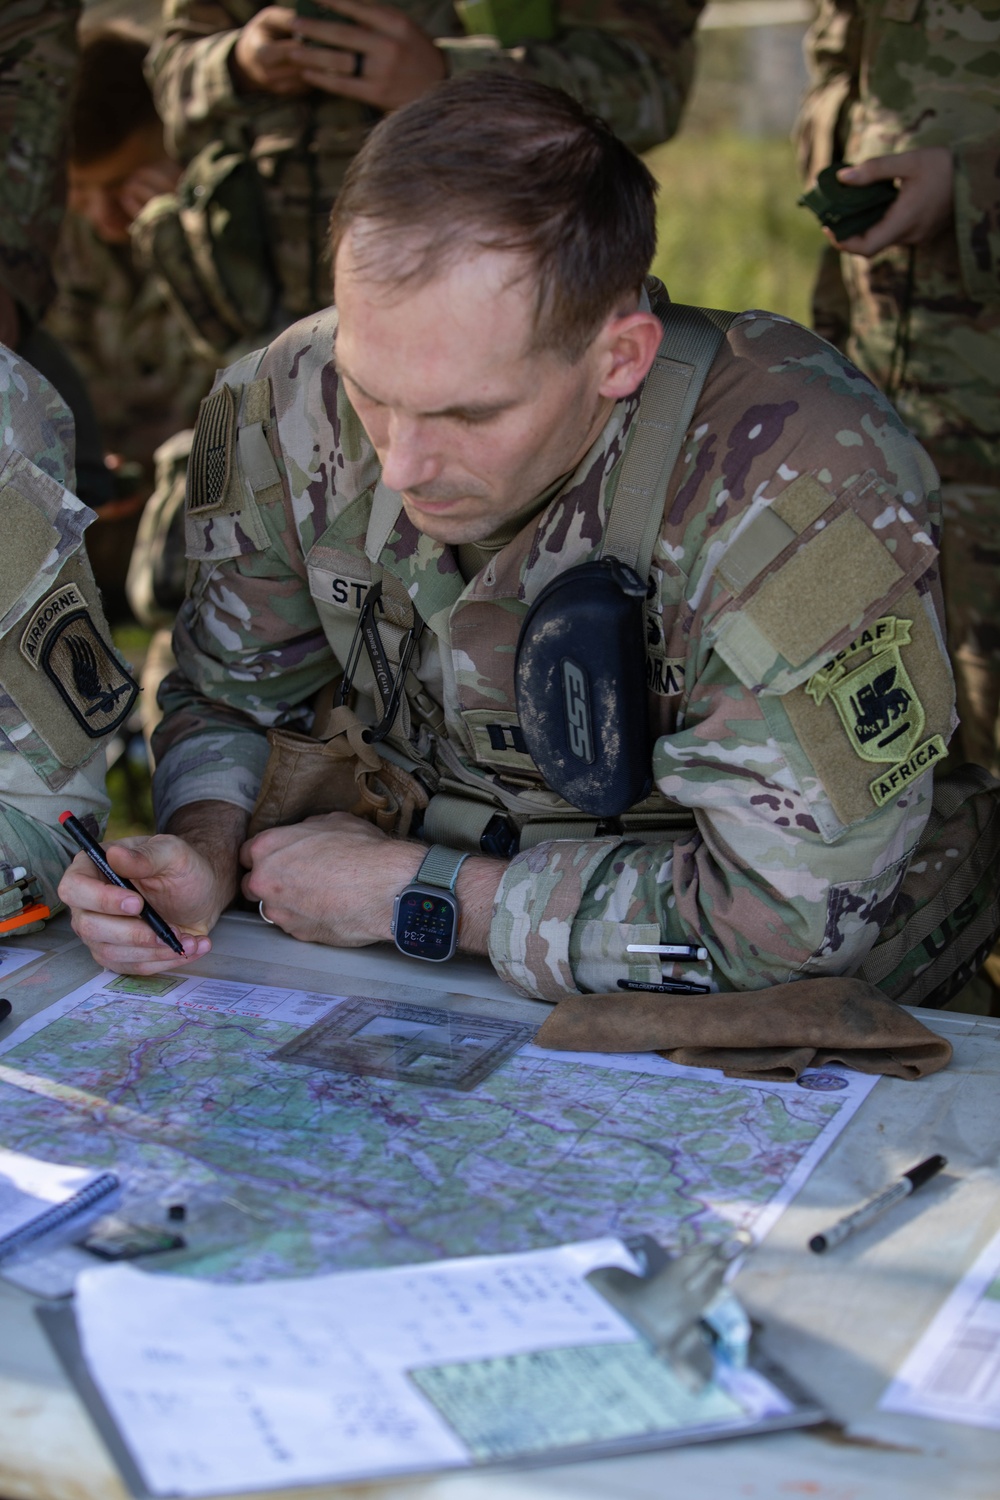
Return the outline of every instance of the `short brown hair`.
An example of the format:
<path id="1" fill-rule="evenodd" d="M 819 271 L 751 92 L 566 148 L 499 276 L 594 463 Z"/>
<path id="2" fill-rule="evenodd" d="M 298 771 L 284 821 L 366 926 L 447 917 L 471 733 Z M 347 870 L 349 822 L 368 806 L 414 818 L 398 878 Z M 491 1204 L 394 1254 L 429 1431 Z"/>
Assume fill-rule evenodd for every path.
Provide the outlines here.
<path id="1" fill-rule="evenodd" d="M 152 94 L 142 70 L 149 45 L 133 34 L 110 27 L 93 31 L 82 40 L 70 121 L 70 160 L 79 166 L 88 166 L 116 152 L 135 131 L 151 126 L 158 118 Z"/>
<path id="2" fill-rule="evenodd" d="M 655 180 L 640 159 L 599 119 L 562 91 L 506 73 L 475 72 L 445 82 L 379 123 L 350 167 L 333 210 L 331 229 L 333 259 L 348 230 L 359 220 L 371 226 L 373 250 L 361 268 L 392 281 L 429 280 L 469 247 L 522 252 L 538 270 L 535 347 L 553 349 L 572 362 L 578 359 L 617 304 L 639 290 L 655 250 Z M 385 257 L 386 236 L 398 232 L 400 255 Z"/>

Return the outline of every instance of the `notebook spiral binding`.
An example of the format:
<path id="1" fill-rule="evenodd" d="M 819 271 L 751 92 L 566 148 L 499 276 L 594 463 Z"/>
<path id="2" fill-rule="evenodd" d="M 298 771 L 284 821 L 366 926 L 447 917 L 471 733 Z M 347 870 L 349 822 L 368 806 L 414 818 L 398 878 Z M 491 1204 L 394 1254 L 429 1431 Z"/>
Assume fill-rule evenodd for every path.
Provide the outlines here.
<path id="1" fill-rule="evenodd" d="M 7 1259 L 32 1242 L 58 1229 L 105 1198 L 110 1196 L 119 1186 L 119 1179 L 114 1173 L 104 1172 L 92 1182 L 80 1189 L 65 1201 L 54 1205 L 29 1223 L 21 1226 L 0 1239 L 0 1261 Z"/>

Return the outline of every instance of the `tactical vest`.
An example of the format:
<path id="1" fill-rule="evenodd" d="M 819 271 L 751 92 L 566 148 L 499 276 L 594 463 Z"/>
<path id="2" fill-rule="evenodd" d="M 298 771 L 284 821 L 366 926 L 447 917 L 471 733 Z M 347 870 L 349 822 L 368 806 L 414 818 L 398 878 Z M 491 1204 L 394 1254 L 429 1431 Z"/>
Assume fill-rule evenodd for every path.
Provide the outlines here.
<path id="1" fill-rule="evenodd" d="M 377 724 L 387 703 L 365 650 L 355 650 L 359 610 L 373 584 L 381 583 L 383 611 L 377 625 L 391 676 L 398 672 L 401 648 L 414 627 L 424 626 L 423 646 L 406 675 L 399 713 L 378 750 L 390 765 L 415 778 L 426 795 L 421 834 L 425 841 L 507 857 L 547 840 L 617 834 L 633 842 L 671 841 L 695 829 L 693 814 L 657 792 L 603 825 L 582 813 L 545 785 L 524 744 L 516 712 L 513 663 L 521 623 L 532 601 L 495 559 L 467 587 L 458 571 L 421 570 L 421 537 L 405 518 L 400 496 L 383 485 L 373 456 L 366 485 L 305 552 L 310 594 L 337 662 L 353 664 L 351 704 L 361 722 Z M 882 934 L 859 972 L 897 1000 L 942 1005 L 974 973 L 1000 928 L 996 875 L 1000 866 L 1000 783 L 971 766 L 940 781 L 934 811 Z M 666 332 L 628 435 L 603 536 L 581 562 L 612 552 L 647 576 L 671 474 L 713 356 L 734 315 L 679 308 L 654 294 L 653 306 Z M 254 379 L 264 351 L 240 361 L 206 403 L 195 437 L 188 510 L 196 515 L 202 502 L 213 511 L 213 535 L 193 557 L 222 557 L 267 546 L 259 505 L 280 498 L 281 480 L 270 438 L 271 380 Z M 672 700 L 650 693 L 652 739 L 672 733 L 683 695 Z M 458 681 L 456 659 L 474 662 L 478 692 L 473 694 Z M 670 633 L 668 612 L 654 605 L 649 612 L 650 635 Z M 217 432 L 227 423 L 235 432 L 239 474 Z M 330 697 L 317 707 L 313 735 L 321 741 L 327 731 Z M 759 548 L 758 528 L 747 528 L 744 548 Z M 947 847 L 948 867 L 943 870 L 938 852 Z"/>
<path id="2" fill-rule="evenodd" d="M 599 821 L 579 811 L 546 784 L 528 752 L 518 720 L 513 670 L 519 631 L 532 599 L 506 585 L 489 564 L 458 611 L 450 608 L 467 587 L 456 572 L 450 587 L 438 577 L 416 596 L 420 614 L 439 647 L 406 675 L 403 702 L 391 732 L 379 747 L 385 756 L 416 775 L 431 793 L 421 832 L 426 841 L 509 856 L 548 839 L 620 834 L 646 843 L 674 837 L 693 826 L 692 814 L 656 791 L 614 819 Z M 676 306 L 663 293 L 652 305 L 667 329 L 630 430 L 604 535 L 593 549 L 593 557 L 614 554 L 647 578 L 670 477 L 708 370 L 734 314 L 718 314 Z M 407 583 L 396 570 L 390 539 L 402 524 L 400 496 L 379 483 L 338 517 L 307 554 L 310 591 L 339 662 L 349 661 L 357 621 L 356 608 L 373 583 L 381 583 L 384 610 L 378 628 L 393 675 L 399 670 L 401 646 L 419 621 Z M 361 651 L 353 683 L 358 714 L 371 722 L 386 708 L 365 651 Z M 489 707 L 467 702 L 451 668 L 458 653 L 474 662 L 488 682 Z M 663 698 L 650 692 L 651 755 L 656 736 L 665 732 Z M 448 733 L 441 704 L 449 702 L 458 709 L 460 739 Z M 650 629 L 660 630 L 657 611 L 650 608 Z M 356 544 L 364 525 L 363 549 Z"/>

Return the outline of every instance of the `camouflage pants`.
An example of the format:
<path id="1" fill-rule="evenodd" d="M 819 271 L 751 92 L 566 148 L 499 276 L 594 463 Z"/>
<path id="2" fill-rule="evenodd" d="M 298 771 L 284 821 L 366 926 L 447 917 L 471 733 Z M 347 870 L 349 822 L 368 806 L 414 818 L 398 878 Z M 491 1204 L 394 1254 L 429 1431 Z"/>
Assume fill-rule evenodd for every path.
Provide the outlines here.
<path id="1" fill-rule="evenodd" d="M 960 724 L 958 738 L 962 759 L 978 762 L 996 775 L 1000 773 L 1000 488 L 954 482 L 942 484 L 944 515 L 942 570 L 947 617 L 949 649 L 956 678 L 957 702 Z"/>

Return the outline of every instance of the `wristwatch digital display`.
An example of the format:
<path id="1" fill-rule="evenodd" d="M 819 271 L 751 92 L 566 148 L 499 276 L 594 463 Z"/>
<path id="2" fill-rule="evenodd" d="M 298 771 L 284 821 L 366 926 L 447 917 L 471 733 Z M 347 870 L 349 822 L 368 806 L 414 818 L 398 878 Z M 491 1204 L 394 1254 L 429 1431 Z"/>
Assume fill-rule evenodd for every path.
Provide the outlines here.
<path id="1" fill-rule="evenodd" d="M 392 921 L 392 931 L 397 948 L 408 956 L 436 962 L 444 961 L 452 957 L 456 949 L 459 915 L 459 905 L 454 889 L 460 867 L 469 854 L 436 845 L 430 848 L 417 873 L 416 879 L 395 897 Z"/>

